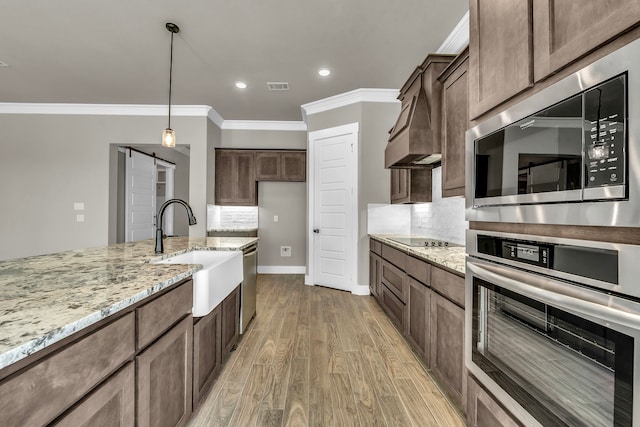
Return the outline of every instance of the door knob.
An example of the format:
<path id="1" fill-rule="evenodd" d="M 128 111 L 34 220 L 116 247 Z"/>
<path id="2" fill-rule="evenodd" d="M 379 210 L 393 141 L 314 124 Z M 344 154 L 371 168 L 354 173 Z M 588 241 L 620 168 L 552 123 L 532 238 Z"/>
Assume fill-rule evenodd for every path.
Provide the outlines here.
<path id="1" fill-rule="evenodd" d="M 316 228 L 312 230 L 314 231 L 313 232 L 317 234 L 320 232 L 320 229 Z"/>

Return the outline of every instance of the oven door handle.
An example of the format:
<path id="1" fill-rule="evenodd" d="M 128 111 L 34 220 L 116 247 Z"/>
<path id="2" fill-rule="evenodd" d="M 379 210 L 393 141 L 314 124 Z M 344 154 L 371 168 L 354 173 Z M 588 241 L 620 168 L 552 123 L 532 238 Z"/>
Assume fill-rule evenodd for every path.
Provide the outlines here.
<path id="1" fill-rule="evenodd" d="M 503 265 L 467 258 L 466 273 L 511 291 L 556 307 L 593 319 L 608 322 L 612 322 L 624 327 L 630 328 L 636 331 L 640 328 L 640 303 L 618 297 L 608 294 L 557 281 L 547 277 L 518 270 Z"/>

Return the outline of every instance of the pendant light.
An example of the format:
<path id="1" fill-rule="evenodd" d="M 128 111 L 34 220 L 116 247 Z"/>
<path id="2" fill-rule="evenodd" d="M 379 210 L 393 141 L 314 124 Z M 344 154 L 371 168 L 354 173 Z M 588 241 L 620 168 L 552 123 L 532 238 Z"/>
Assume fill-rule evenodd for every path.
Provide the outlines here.
<path id="1" fill-rule="evenodd" d="M 172 83 L 172 74 L 173 52 L 173 42 L 174 34 L 180 32 L 179 28 L 176 24 L 170 23 L 166 23 L 165 27 L 171 34 L 170 62 L 169 85 L 168 117 L 168 127 L 163 131 L 162 138 L 162 145 L 166 147 L 175 147 L 176 142 L 176 138 L 175 133 L 171 128 L 171 105 Z"/>

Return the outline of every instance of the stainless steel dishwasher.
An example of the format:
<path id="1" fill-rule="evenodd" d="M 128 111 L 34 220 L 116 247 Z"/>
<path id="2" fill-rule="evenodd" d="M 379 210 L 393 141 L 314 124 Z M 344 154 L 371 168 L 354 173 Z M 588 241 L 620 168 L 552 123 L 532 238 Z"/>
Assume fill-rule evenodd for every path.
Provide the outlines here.
<path id="1" fill-rule="evenodd" d="M 240 324 L 239 333 L 243 334 L 252 319 L 256 313 L 256 299 L 257 277 L 257 244 L 254 244 L 243 250 L 244 254 L 243 265 L 244 274 L 240 294 L 241 298 L 240 309 Z"/>

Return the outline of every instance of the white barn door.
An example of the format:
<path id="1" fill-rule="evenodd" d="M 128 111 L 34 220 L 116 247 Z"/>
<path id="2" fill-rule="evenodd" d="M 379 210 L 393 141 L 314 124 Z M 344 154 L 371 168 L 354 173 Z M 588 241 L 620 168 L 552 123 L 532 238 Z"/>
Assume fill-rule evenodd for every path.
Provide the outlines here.
<path id="1" fill-rule="evenodd" d="M 128 149 L 125 154 L 126 159 L 125 170 L 126 187 L 125 185 L 125 241 L 129 242 L 153 238 L 155 234 L 156 196 L 156 166 L 152 157 Z"/>

